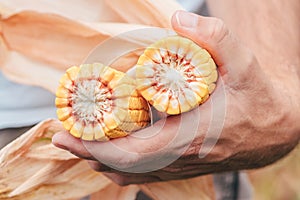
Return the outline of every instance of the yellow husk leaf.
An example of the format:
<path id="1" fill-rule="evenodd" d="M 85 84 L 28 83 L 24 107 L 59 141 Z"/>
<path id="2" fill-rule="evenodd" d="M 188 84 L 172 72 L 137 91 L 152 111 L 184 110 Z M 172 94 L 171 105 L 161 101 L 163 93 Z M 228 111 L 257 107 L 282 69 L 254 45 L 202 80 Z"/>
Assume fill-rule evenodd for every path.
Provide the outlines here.
<path id="1" fill-rule="evenodd" d="M 139 28 L 150 26 L 163 27 L 170 27 L 169 21 L 171 16 L 175 10 L 183 9 L 176 2 L 171 0 L 159 1 L 137 1 L 133 0 L 119 1 L 114 1 L 78 0 L 70 6 L 70 2 L 65 0 L 51 2 L 42 0 L 38 1 L 30 0 L 25 2 L 18 0 L 1 0 L 0 5 L 0 45 L 6 47 L 7 58 L 1 57 L 0 68 L 2 72 L 14 81 L 25 84 L 38 85 L 37 80 L 41 74 L 34 73 L 29 63 L 25 62 L 15 63 L 10 60 L 14 60 L 14 56 L 9 56 L 11 52 L 15 52 L 20 53 L 34 63 L 38 63 L 41 69 L 46 68 L 58 69 L 64 71 L 70 66 L 82 63 L 91 50 L 100 43 L 113 36 Z M 118 62 L 112 66 L 122 71 L 127 71 L 136 61 L 139 56 L 134 53 L 125 56 L 125 65 L 121 57 Z M 158 39 L 153 35 L 149 37 L 135 35 L 135 38 L 130 38 L 128 45 L 134 41 L 139 41 L 139 47 L 145 47 Z M 40 86 L 54 92 L 52 87 L 53 83 L 49 82 L 45 85 L 45 80 Z M 22 72 L 22 76 L 16 76 L 17 72 L 13 72 L 17 66 Z M 118 48 L 117 44 L 110 48 L 112 51 Z M 96 61 L 108 64 L 100 60 Z"/>
<path id="2" fill-rule="evenodd" d="M 68 152 L 60 149 L 51 144 L 51 137 L 58 131 L 64 130 L 61 125 L 57 120 L 48 119 L 40 123 L 25 133 L 0 151 L 0 199 L 28 199 L 32 200 L 49 199 L 58 200 L 78 198 L 82 197 L 108 187 L 113 184 L 112 182 L 101 174 L 94 171 L 90 168 L 86 161 L 80 159 Z M 122 193 L 123 189 L 127 192 L 136 191 L 136 189 L 116 186 Z"/>
<path id="3" fill-rule="evenodd" d="M 1 48 L 6 55 L 1 55 L 0 68 L 4 74 L 12 80 L 20 83 L 40 86 L 52 92 L 55 91 L 57 81 L 66 69 L 71 66 L 83 63 L 93 49 L 103 42 L 112 37 L 120 34 L 143 28 L 150 28 L 143 25 L 135 25 L 115 23 L 102 23 L 80 22 L 72 20 L 53 14 L 48 14 L 31 11 L 22 11 L 22 12 L 10 15 L 5 18 L 0 18 L 0 36 Z M 159 35 L 153 35 L 126 34 L 122 35 L 109 44 L 105 51 L 100 53 L 94 52 L 97 56 L 95 62 L 100 62 L 105 64 L 109 64 L 113 67 L 121 71 L 126 71 L 134 65 L 142 51 L 138 49 L 144 48 L 158 39 L 175 33 L 171 31 L 166 31 Z M 136 49 L 136 52 L 129 52 L 125 55 L 116 54 L 115 50 L 119 48 L 121 45 L 123 49 Z M 44 73 L 45 75 L 50 74 L 48 78 L 42 79 L 40 75 Z M 113 63 L 107 63 L 113 60 L 107 58 L 111 58 L 118 59 Z"/>
<path id="4" fill-rule="evenodd" d="M 25 55 L 52 65 L 52 66 L 62 70 L 64 70 L 69 66 L 82 62 L 86 55 L 100 42 L 110 37 L 111 36 L 101 33 L 100 33 L 77 22 L 57 15 L 40 13 L 33 11 L 25 11 L 11 15 L 7 18 L 1 18 L 2 36 L 9 50 L 17 51 Z"/>
<path id="5" fill-rule="evenodd" d="M 9 14 L 15 13 L 27 10 L 35 10 L 44 13 L 51 13 L 55 14 L 75 20 L 81 20 L 94 22 L 98 21 L 107 22 L 126 22 L 121 18 L 108 7 L 104 1 L 94 0 L 73 0 L 71 5 L 69 0 L 50 1 L 46 0 L 25 0 L 27 1 L 19 0 L 1 0 L 2 7 L 6 8 L 7 11 L 8 7 L 10 12 L 6 13 Z M 1 5 L 0 10 L 1 12 Z"/>
<path id="6" fill-rule="evenodd" d="M 147 1 L 125 0 L 120 1 L 118 0 L 104 0 L 107 5 L 127 22 L 129 23 L 142 24 L 151 26 L 155 26 L 167 28 L 171 28 L 170 19 L 175 10 L 182 10 L 182 7 L 174 1 L 168 1 L 155 0 Z M 133 11 L 129 13 L 128 11 Z"/>

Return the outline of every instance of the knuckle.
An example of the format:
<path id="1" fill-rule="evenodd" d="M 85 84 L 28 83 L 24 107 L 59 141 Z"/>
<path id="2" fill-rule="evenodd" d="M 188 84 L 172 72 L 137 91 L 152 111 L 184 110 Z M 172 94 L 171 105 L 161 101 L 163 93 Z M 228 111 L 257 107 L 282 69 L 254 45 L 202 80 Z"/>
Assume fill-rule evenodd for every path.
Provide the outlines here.
<path id="1" fill-rule="evenodd" d="M 241 88 L 247 89 L 252 86 L 254 86 L 253 84 L 254 82 L 258 83 L 258 81 L 262 81 L 261 85 L 263 85 L 264 79 L 262 75 L 261 70 L 259 66 L 258 62 L 256 58 L 252 52 L 248 51 L 243 56 L 243 60 L 245 64 L 240 66 L 240 73 L 237 75 L 239 76 L 237 80 L 239 81 Z"/>
<path id="2" fill-rule="evenodd" d="M 88 163 L 90 167 L 91 168 L 95 171 L 99 171 L 99 164 L 94 162 L 88 162 Z"/>
<path id="3" fill-rule="evenodd" d="M 101 172 L 110 171 L 111 171 L 111 168 L 101 163 L 94 161 L 89 161 L 88 163 L 91 168 L 95 171 Z"/>
<path id="4" fill-rule="evenodd" d="M 135 166 L 139 161 L 140 160 L 138 155 L 134 154 L 129 154 L 126 156 L 124 156 L 120 158 L 116 167 L 122 170 L 123 169 L 127 169 Z"/>
<path id="5" fill-rule="evenodd" d="M 180 174 L 182 172 L 182 168 L 176 167 L 164 167 L 166 168 L 162 169 L 163 172 L 167 174 Z"/>
<path id="6" fill-rule="evenodd" d="M 217 43 L 221 43 L 225 37 L 229 34 L 229 30 L 223 21 L 224 20 L 222 20 L 218 18 L 213 18 L 210 32 L 210 39 L 214 40 Z"/>
<path id="7" fill-rule="evenodd" d="M 127 179 L 125 177 L 119 176 L 113 180 L 114 182 L 120 186 L 126 186 L 130 184 L 128 180 L 127 182 Z"/>

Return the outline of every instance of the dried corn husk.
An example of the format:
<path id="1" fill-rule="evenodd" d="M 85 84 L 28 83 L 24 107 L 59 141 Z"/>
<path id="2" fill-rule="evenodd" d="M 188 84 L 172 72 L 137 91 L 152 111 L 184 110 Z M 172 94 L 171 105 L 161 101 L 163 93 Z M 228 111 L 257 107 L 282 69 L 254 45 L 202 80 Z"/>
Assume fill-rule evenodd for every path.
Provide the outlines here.
<path id="1" fill-rule="evenodd" d="M 41 86 L 53 92 L 54 92 L 57 85 L 54 84 L 68 67 L 82 63 L 88 55 L 91 50 L 95 48 L 98 44 L 113 36 L 136 29 L 145 28 L 149 25 L 164 27 L 170 27 L 169 22 L 169 18 L 175 10 L 182 9 L 179 5 L 169 0 L 163 2 L 168 4 L 167 11 L 161 12 L 160 2 L 156 1 L 138 1 L 129 0 L 125 1 L 92 1 L 84 3 L 80 1 L 84 9 L 93 5 L 100 10 L 105 10 L 101 14 L 101 19 L 104 18 L 104 22 L 92 17 L 81 17 L 82 13 L 77 14 L 73 13 L 66 17 L 67 14 L 62 11 L 61 6 L 68 8 L 66 1 L 53 3 L 39 3 L 31 5 L 12 1 L 4 1 L 0 6 L 0 26 L 1 46 L 7 49 L 6 54 L 0 67 L 4 74 L 14 81 L 22 83 Z M 137 41 L 139 42 L 137 47 L 144 47 L 157 40 L 157 35 L 147 36 L 135 34 L 133 38 L 122 38 L 120 42 L 110 47 L 106 52 L 116 50 L 120 44 L 131 45 Z M 134 53 L 129 56 L 125 56 L 125 63 L 120 60 L 113 67 L 121 71 L 125 71 L 133 66 L 139 55 Z M 50 73 L 51 77 L 41 82 L 40 73 L 32 73 L 36 68 L 37 64 L 40 69 Z M 125 8 L 135 4 L 136 12 L 128 12 Z M 97 10 L 92 9 L 96 15 L 99 15 Z M 33 9 L 39 11 L 26 10 L 26 8 Z M 125 40 L 129 40 L 126 44 L 121 42 Z M 146 16 L 144 12 L 152 14 Z M 100 60 L 96 60 L 99 62 L 106 63 Z M 80 4 L 74 7 L 79 8 Z M 56 77 L 51 76 L 56 73 Z M 117 9 L 118 6 L 123 9 Z"/>
<path id="2" fill-rule="evenodd" d="M 89 54 L 97 45 L 106 40 L 121 33 L 143 28 L 148 28 L 150 27 L 139 25 L 132 25 L 116 23 L 81 23 L 64 18 L 56 15 L 39 13 L 30 11 L 25 11 L 0 19 L 2 35 L 1 47 L 5 53 L 3 56 L 3 62 L 0 67 L 4 74 L 14 81 L 26 84 L 41 86 L 52 92 L 55 91 L 57 81 L 68 67 L 82 63 Z M 133 34 L 126 35 L 121 38 L 117 42 L 105 49 L 105 52 L 111 53 L 120 46 L 124 48 L 137 49 L 145 47 L 159 38 L 165 36 L 170 35 L 175 33 L 166 31 L 164 35 L 158 36 L 154 35 L 151 37 L 143 35 Z M 142 52 L 138 50 L 138 53 L 133 52 L 120 58 L 111 66 L 121 71 L 125 71 L 132 67 Z M 107 63 L 99 58 L 99 53 L 97 62 Z M 44 78 L 41 78 L 41 74 L 48 75 Z M 102 55 L 103 60 L 108 56 Z"/>
<path id="3" fill-rule="evenodd" d="M 130 193 L 133 197 L 137 190 L 135 187 L 119 187 L 101 174 L 94 171 L 90 168 L 86 161 L 80 159 L 68 152 L 60 149 L 51 144 L 51 139 L 54 133 L 63 129 L 60 123 L 56 120 L 49 119 L 42 122 L 5 147 L 0 152 L 0 199 L 34 199 L 38 200 L 43 199 L 49 199 L 58 200 L 78 198 L 92 193 L 100 189 L 104 190 L 108 187 L 117 187 L 120 192 Z"/>

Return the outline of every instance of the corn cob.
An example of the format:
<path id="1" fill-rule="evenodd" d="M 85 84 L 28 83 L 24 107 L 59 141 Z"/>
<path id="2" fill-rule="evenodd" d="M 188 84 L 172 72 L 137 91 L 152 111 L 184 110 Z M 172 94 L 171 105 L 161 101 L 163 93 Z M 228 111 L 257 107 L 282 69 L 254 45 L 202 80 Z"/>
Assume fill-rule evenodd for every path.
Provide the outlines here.
<path id="1" fill-rule="evenodd" d="M 214 90 L 218 76 L 215 63 L 208 52 L 197 45 L 191 40 L 178 36 L 171 36 L 158 41 L 148 47 L 139 58 L 136 68 L 136 74 L 138 89 L 142 96 L 159 111 L 167 113 L 171 115 L 178 114 L 189 111 L 204 102 Z"/>
<path id="2" fill-rule="evenodd" d="M 94 140 L 101 141 L 105 141 L 114 138 L 125 136 L 131 132 L 138 130 L 148 125 L 150 121 L 149 108 L 147 102 L 140 96 L 136 90 L 136 86 L 135 81 L 122 72 L 113 69 L 98 63 L 94 64 L 85 64 L 78 67 L 76 66 L 69 68 L 60 80 L 60 84 L 57 90 L 55 103 L 57 108 L 57 115 L 59 120 L 63 122 L 63 126 L 75 137 L 90 141 Z"/>

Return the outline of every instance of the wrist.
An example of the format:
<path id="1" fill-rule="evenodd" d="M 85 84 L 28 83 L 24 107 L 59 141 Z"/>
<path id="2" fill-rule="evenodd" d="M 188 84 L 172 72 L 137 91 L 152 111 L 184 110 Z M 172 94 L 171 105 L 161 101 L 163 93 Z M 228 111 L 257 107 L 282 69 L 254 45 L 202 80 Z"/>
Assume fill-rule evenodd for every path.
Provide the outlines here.
<path id="1" fill-rule="evenodd" d="M 273 78 L 273 83 L 272 83 L 274 88 L 279 94 L 277 98 L 280 98 L 280 105 L 283 109 L 282 108 L 282 112 L 286 119 L 284 124 L 282 125 L 286 127 L 286 131 L 282 134 L 287 134 L 291 137 L 287 137 L 291 144 L 299 142 L 300 136 L 300 91 L 300 78 L 295 67 L 294 69 L 293 66 L 289 66 L 289 73 L 285 73 L 280 76 Z"/>
<path id="2" fill-rule="evenodd" d="M 288 97 L 296 101 L 294 103 L 300 102 L 300 62 L 296 61 L 297 62 L 277 62 L 277 64 L 274 64 L 274 62 L 265 63 L 264 65 L 260 64 L 262 65 L 260 66 L 266 66 L 261 68 L 265 73 L 265 74 L 269 79 L 269 80 L 273 85 L 275 89 L 280 90 L 282 96 Z"/>

